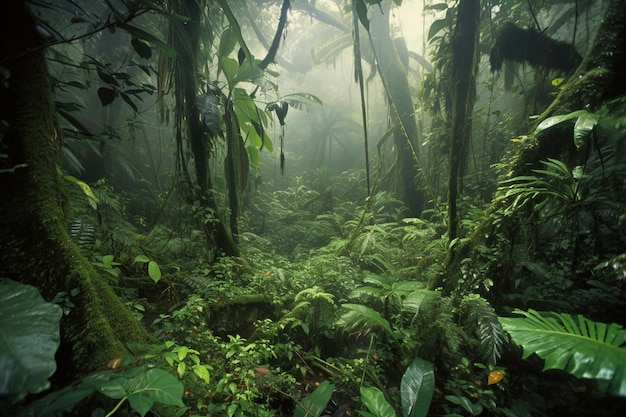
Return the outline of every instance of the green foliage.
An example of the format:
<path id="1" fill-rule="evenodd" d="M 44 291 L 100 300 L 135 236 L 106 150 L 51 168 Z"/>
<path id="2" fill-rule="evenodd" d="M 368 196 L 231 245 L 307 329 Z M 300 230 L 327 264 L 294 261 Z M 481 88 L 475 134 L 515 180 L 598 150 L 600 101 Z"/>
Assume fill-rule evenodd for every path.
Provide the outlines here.
<path id="1" fill-rule="evenodd" d="M 44 301 L 36 288 L 7 279 L 3 277 L 0 281 L 0 399 L 8 398 L 16 403 L 30 393 L 34 394 L 46 390 L 50 385 L 48 378 L 56 371 L 55 353 L 60 343 L 59 324 L 62 314 L 61 308 L 54 304 Z"/>
<path id="2" fill-rule="evenodd" d="M 416 358 L 407 369 L 402 377 L 400 390 L 402 406 L 403 417 L 424 417 L 427 415 L 435 388 L 435 379 L 433 367 L 431 363 L 422 359 Z M 357 411 L 364 417 L 396 417 L 396 412 L 392 405 L 388 402 L 383 393 L 377 387 L 360 387 L 361 398 L 361 402 L 368 408 L 369 412 L 361 410 Z"/>
<path id="3" fill-rule="evenodd" d="M 416 358 L 407 369 L 404 374 L 401 383 L 401 394 L 403 414 L 406 417 L 426 417 L 435 389 L 435 377 L 432 363 L 419 358 Z"/>
<path id="4" fill-rule="evenodd" d="M 527 311 L 514 310 L 524 318 L 501 318 L 504 327 L 511 335 L 514 341 L 524 347 L 523 357 L 527 359 L 533 352 L 545 360 L 544 369 L 563 369 L 576 377 L 596 380 L 601 389 L 615 395 L 626 396 L 626 331 L 618 324 L 607 324 L 590 320 L 581 315 L 575 316 L 562 313 L 552 313 L 543 315 L 531 309 Z"/>
<path id="5" fill-rule="evenodd" d="M 327 381 L 323 381 L 317 388 L 297 405 L 293 417 L 319 417 L 323 412 L 331 397 L 335 386 Z"/>
<path id="6" fill-rule="evenodd" d="M 394 409 L 386 399 L 383 393 L 377 387 L 361 387 L 360 390 L 362 403 L 366 406 L 369 412 L 366 412 L 361 410 L 357 411 L 364 417 L 396 417 L 396 413 Z"/>
<path id="7" fill-rule="evenodd" d="M 162 369 L 144 366 L 127 369 L 121 372 L 107 371 L 97 372 L 59 391 L 50 394 L 30 404 L 17 415 L 21 417 L 55 417 L 60 413 L 73 410 L 80 402 L 98 392 L 114 400 L 119 400 L 115 406 L 106 416 L 112 416 L 127 401 L 130 407 L 143 417 L 154 407 L 158 405 L 172 406 L 178 409 L 170 415 L 177 416 L 183 415 L 186 409 L 182 401 L 183 391 L 183 385 L 173 376 Z"/>

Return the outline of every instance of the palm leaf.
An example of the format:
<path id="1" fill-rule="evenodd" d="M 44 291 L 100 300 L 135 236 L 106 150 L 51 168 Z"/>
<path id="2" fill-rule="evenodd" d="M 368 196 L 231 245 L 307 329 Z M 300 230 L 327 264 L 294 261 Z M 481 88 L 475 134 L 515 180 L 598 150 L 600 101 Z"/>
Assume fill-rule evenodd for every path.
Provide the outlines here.
<path id="1" fill-rule="evenodd" d="M 363 305 L 346 303 L 341 306 L 347 311 L 340 317 L 339 321 L 340 325 L 350 331 L 360 329 L 358 328 L 369 330 L 377 328 L 381 328 L 387 331 L 390 335 L 394 336 L 390 323 L 384 318 L 378 312 L 371 308 Z"/>
<path id="2" fill-rule="evenodd" d="M 557 369 L 564 370 L 579 378 L 595 379 L 601 389 L 612 394 L 626 397 L 626 336 L 626 331 L 618 324 L 607 324 L 590 320 L 581 315 L 574 316 L 566 314 L 551 313 L 545 316 L 533 310 L 524 311 L 516 309 L 514 312 L 525 318 L 500 318 L 502 325 L 508 331 L 515 342 L 523 346 L 523 358 L 535 353 L 546 361 L 543 369 Z"/>

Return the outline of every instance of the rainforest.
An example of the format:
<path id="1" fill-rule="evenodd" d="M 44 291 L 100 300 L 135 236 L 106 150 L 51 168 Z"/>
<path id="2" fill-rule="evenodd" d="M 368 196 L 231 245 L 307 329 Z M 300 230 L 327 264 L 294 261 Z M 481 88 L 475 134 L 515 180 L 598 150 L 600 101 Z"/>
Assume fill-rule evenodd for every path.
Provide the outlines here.
<path id="1" fill-rule="evenodd" d="M 449 417 L 626 416 L 626 3 L 621 0 L 4 0 L 0 6 L 0 417 L 114 416 L 217 417 Z"/>

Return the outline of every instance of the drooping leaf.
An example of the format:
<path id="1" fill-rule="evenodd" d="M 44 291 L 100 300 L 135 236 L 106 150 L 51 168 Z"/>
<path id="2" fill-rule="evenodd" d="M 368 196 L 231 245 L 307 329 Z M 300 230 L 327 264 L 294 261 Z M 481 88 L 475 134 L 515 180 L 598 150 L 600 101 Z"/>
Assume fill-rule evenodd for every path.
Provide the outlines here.
<path id="1" fill-rule="evenodd" d="M 599 119 L 599 115 L 595 113 L 584 112 L 578 118 L 574 126 L 574 142 L 575 146 L 579 149 L 583 146 L 586 140 L 590 135 L 592 131 L 597 124 Z"/>
<path id="2" fill-rule="evenodd" d="M 545 360 L 544 369 L 557 369 L 564 370 L 579 378 L 596 379 L 600 388 L 614 395 L 626 396 L 626 331 L 618 324 L 607 324 L 590 320 L 581 315 L 576 316 L 552 313 L 545 316 L 531 309 L 527 311 L 517 309 L 513 312 L 525 317 L 519 318 L 501 318 L 500 320 L 515 342 L 523 347 L 523 357 L 526 358 L 534 353 Z"/>
<path id="3" fill-rule="evenodd" d="M 148 44 L 135 37 L 131 39 L 131 44 L 136 53 L 142 58 L 147 59 L 151 58 L 152 54 L 152 50 Z"/>
<path id="4" fill-rule="evenodd" d="M 371 329 L 376 328 L 381 328 L 387 331 L 390 335 L 394 334 L 388 321 L 379 314 L 376 310 L 364 305 L 347 303 L 341 306 L 348 311 L 342 315 L 339 322 L 344 326 L 351 329 L 362 328 L 367 328 Z"/>
<path id="5" fill-rule="evenodd" d="M 120 22 L 116 25 L 133 36 L 137 38 L 142 39 L 156 46 L 162 50 L 169 58 L 174 58 L 176 55 L 176 51 L 165 42 L 159 38 L 155 35 L 144 30 L 136 26 L 131 25 L 123 22 Z"/>
<path id="6" fill-rule="evenodd" d="M 218 56 L 221 57 L 229 56 L 234 49 L 237 43 L 237 38 L 230 27 L 227 27 L 222 33 L 220 37 L 220 41 L 218 49 Z"/>
<path id="7" fill-rule="evenodd" d="M 368 10 L 364 0 L 354 0 L 355 2 L 355 8 L 357 13 L 358 19 L 363 26 L 368 32 L 369 30 Z M 358 30 L 358 28 L 354 29 Z"/>
<path id="8" fill-rule="evenodd" d="M 243 51 L 245 56 L 245 61 L 251 62 L 255 61 L 254 60 L 253 56 L 248 47 L 242 35 L 240 26 L 237 19 L 228 4 L 227 0 L 217 0 L 222 10 L 226 16 L 230 24 L 231 31 L 232 35 L 234 35 Z"/>
<path id="9" fill-rule="evenodd" d="M 102 106 L 106 106 L 112 103 L 114 100 L 117 94 L 115 90 L 106 87 L 102 87 L 97 90 L 97 92 L 98 96 L 101 102 Z"/>
<path id="10" fill-rule="evenodd" d="M 55 353 L 60 343 L 59 324 L 63 309 L 56 305 L 45 301 L 34 287 L 3 278 L 0 281 L 0 396 L 9 396 L 16 400 L 20 399 L 28 393 L 37 393 L 47 389 L 50 385 L 48 379 L 56 370 Z"/>
<path id="11" fill-rule="evenodd" d="M 156 283 L 161 279 L 161 271 L 159 265 L 154 261 L 150 260 L 148 263 L 148 274 L 151 279 Z"/>
<path id="12" fill-rule="evenodd" d="M 417 357 L 406 370 L 401 382 L 401 398 L 403 413 L 404 417 L 425 417 L 428 412 L 434 391 L 435 385 L 435 379 L 433 367 L 431 363 Z"/>
<path id="13" fill-rule="evenodd" d="M 314 391 L 301 401 L 301 403 L 297 406 L 293 416 L 296 417 L 319 417 L 326 407 L 331 397 L 335 386 L 327 381 L 323 381 Z"/>
<path id="14" fill-rule="evenodd" d="M 383 393 L 377 387 L 364 387 L 360 387 L 361 399 L 362 402 L 375 417 L 396 417 L 396 412 L 386 399 Z"/>
<path id="15" fill-rule="evenodd" d="M 582 114 L 586 112 L 585 110 L 578 110 L 580 111 L 575 111 L 565 115 L 560 115 L 549 117 L 545 119 L 539 124 L 535 130 L 535 133 L 538 133 L 542 131 L 572 120 L 576 119 Z"/>
<path id="16" fill-rule="evenodd" d="M 439 19 L 434 21 L 431 25 L 429 29 L 427 40 L 429 41 L 442 30 L 446 28 L 449 24 L 448 18 L 442 18 L 444 19 Z"/>
<path id="17" fill-rule="evenodd" d="M 110 85 L 115 86 L 119 86 L 119 82 L 117 81 L 115 77 L 99 68 L 98 67 L 97 72 L 97 73 L 101 80 Z"/>

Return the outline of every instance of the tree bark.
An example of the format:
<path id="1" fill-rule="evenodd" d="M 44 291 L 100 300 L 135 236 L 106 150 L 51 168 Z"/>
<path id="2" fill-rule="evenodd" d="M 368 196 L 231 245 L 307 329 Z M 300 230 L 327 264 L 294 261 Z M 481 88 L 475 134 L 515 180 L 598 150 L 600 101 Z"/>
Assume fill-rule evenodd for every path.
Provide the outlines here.
<path id="1" fill-rule="evenodd" d="M 0 119 L 7 129 L 0 133 L 1 153 L 7 155 L 0 163 L 0 168 L 14 171 L 0 173 L 0 225 L 2 232 L 0 243 L 0 275 L 36 286 L 49 301 L 58 291 L 80 290 L 72 300 L 75 305 L 61 323 L 62 351 L 69 355 L 59 359 L 57 373 L 73 377 L 103 367 L 114 357 L 129 357 L 128 343 L 151 341 L 145 330 L 135 319 L 72 241 L 66 229 L 64 209 L 66 202 L 61 176 L 56 173 L 60 165 L 60 139 L 42 42 L 35 30 L 35 23 L 22 0 L 11 0 L 4 3 L 0 21 L 0 67 L 6 68 L 10 74 L 0 88 Z"/>
<path id="2" fill-rule="evenodd" d="M 458 7 L 456 28 L 452 42 L 452 108 L 449 116 L 451 124 L 451 134 L 449 154 L 448 201 L 448 238 L 450 242 L 457 237 L 458 219 L 457 200 L 466 163 L 471 139 L 472 121 L 472 114 L 476 93 L 475 77 L 478 61 L 477 53 L 478 35 L 478 28 L 480 16 L 480 0 L 461 0 Z M 450 259 L 453 260 L 454 250 L 450 249 Z"/>
<path id="3" fill-rule="evenodd" d="M 372 19 L 370 23 L 370 35 L 379 71 L 388 97 L 389 115 L 394 130 L 393 137 L 396 150 L 400 184 L 402 196 L 409 210 L 409 216 L 417 217 L 421 214 L 424 204 L 424 193 L 418 185 L 417 179 L 419 175 L 419 133 L 414 115 L 414 109 L 409 86 L 406 67 L 404 66 L 390 35 L 389 20 L 389 8 L 387 4 L 382 11 L 372 7 Z"/>
<path id="4" fill-rule="evenodd" d="M 240 252 L 229 225 L 221 218 L 217 202 L 213 195 L 213 187 L 209 167 L 209 158 L 211 150 L 211 139 L 201 126 L 199 111 L 195 101 L 198 94 L 197 65 L 197 53 L 200 47 L 200 18 L 202 14 L 198 0 L 180 0 L 171 4 L 175 12 L 192 18 L 183 26 L 182 33 L 174 33 L 171 41 L 178 53 L 174 73 L 174 79 L 176 91 L 176 124 L 177 134 L 180 142 L 184 136 L 183 132 L 186 132 L 194 159 L 197 190 L 193 192 L 203 212 L 217 217 L 217 221 L 213 222 L 204 220 L 204 231 L 205 237 L 209 243 L 214 243 L 217 248 L 217 252 L 222 252 L 228 256 L 239 256 Z"/>

